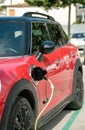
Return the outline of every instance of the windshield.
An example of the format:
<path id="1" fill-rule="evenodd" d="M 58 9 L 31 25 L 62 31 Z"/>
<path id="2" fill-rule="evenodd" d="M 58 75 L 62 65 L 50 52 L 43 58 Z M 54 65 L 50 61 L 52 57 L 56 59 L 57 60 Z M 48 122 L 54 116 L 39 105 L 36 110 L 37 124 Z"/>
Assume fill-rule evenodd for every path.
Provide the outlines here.
<path id="1" fill-rule="evenodd" d="M 72 38 L 85 38 L 85 33 L 74 33 L 72 36 Z"/>
<path id="2" fill-rule="evenodd" d="M 22 23 L 20 22 L 2 22 L 4 23 L 0 22 L 0 57 L 16 56 L 24 55 L 23 54 L 23 37 L 24 35 L 23 36 L 24 32 L 24 27 Z"/>

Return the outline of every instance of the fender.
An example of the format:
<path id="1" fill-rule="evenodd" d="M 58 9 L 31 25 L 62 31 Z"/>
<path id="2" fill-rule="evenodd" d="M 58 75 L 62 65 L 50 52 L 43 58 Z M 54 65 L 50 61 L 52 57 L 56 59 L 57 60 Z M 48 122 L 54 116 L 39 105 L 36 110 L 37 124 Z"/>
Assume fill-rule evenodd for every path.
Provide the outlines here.
<path id="1" fill-rule="evenodd" d="M 74 72 L 74 76 L 76 74 L 78 70 L 81 72 L 81 73 L 83 77 L 83 69 L 82 64 L 80 60 L 81 59 L 77 59 L 75 65 Z"/>
<path id="2" fill-rule="evenodd" d="M 37 95 L 35 90 L 33 86 L 30 82 L 25 79 L 23 79 L 19 81 L 14 85 L 14 88 L 13 86 L 7 98 L 4 109 L 2 116 L 2 118 L 0 124 L 0 130 L 6 130 L 7 128 L 8 121 L 10 113 L 14 103 L 15 102 L 17 97 L 22 95 L 19 95 L 24 91 L 28 91 L 32 94 L 34 103 L 35 105 L 35 117 L 37 115 L 38 111 L 38 101 L 37 103 L 38 99 L 37 101 Z"/>

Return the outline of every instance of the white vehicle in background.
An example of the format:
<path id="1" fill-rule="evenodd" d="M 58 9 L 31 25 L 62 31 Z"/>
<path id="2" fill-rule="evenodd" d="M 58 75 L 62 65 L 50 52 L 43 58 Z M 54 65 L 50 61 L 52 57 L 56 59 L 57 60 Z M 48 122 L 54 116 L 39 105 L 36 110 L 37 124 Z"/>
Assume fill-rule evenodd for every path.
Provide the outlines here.
<path id="1" fill-rule="evenodd" d="M 85 46 L 85 32 L 76 32 L 78 33 L 73 33 L 71 36 L 70 41 L 71 43 L 78 47 L 79 50 L 84 50 Z"/>

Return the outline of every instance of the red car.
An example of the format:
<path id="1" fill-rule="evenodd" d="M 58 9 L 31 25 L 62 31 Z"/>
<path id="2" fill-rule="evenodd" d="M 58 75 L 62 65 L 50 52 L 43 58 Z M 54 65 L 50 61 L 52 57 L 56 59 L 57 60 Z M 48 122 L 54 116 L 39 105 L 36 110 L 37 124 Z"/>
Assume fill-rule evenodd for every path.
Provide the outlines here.
<path id="1" fill-rule="evenodd" d="M 35 130 L 43 125 L 47 122 L 57 114 L 63 109 L 67 107 L 71 109 L 79 109 L 82 107 L 83 101 L 83 71 L 77 48 L 75 46 L 68 42 L 68 38 L 64 31 L 59 23 L 55 21 L 52 17 L 47 15 L 38 13 L 29 12 L 20 17 L 0 17 L 0 130 Z M 35 17 L 35 13 L 37 16 Z"/>

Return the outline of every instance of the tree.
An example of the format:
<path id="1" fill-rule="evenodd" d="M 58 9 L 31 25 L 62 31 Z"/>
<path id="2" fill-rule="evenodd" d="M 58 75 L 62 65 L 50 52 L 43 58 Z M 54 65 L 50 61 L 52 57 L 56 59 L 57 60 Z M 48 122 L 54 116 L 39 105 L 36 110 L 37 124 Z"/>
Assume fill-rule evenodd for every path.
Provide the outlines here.
<path id="1" fill-rule="evenodd" d="M 63 7 L 63 8 L 67 6 L 69 7 L 68 16 L 68 35 L 70 38 L 70 26 L 71 12 L 71 4 L 77 5 L 75 4 L 78 3 L 85 5 L 85 0 L 24 0 L 31 5 L 40 7 L 44 7 L 46 11 L 47 10 L 48 10 L 55 7 Z"/>
<path id="2" fill-rule="evenodd" d="M 83 4 L 85 4 L 85 0 L 61 0 L 61 5 L 59 6 L 64 7 L 68 6 L 69 7 L 68 16 L 68 35 L 70 38 L 70 23 L 71 19 L 70 21 L 71 17 L 71 4 L 76 5 L 78 3 L 85 5 Z"/>

